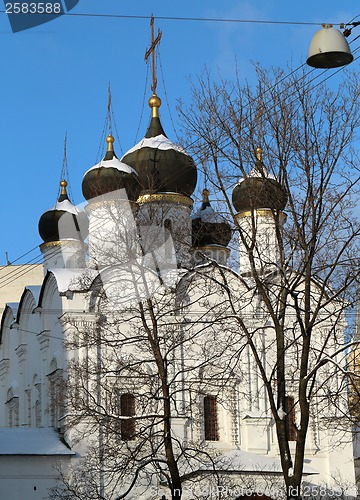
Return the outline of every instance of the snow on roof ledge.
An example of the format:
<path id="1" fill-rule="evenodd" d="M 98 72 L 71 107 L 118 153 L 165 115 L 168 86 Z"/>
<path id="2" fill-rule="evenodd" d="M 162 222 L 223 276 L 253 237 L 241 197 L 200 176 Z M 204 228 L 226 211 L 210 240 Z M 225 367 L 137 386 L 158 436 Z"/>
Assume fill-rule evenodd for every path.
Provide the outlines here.
<path id="1" fill-rule="evenodd" d="M 234 450 L 223 454 L 216 459 L 215 462 L 216 469 L 219 471 L 245 473 L 255 473 L 278 474 L 282 473 L 281 463 L 279 458 L 238 450 Z M 305 464 L 304 465 L 304 475 L 320 474 L 317 470 Z M 209 463 L 209 469 L 205 465 L 200 468 L 199 472 L 205 470 L 210 470 L 214 467 Z"/>
<path id="2" fill-rule="evenodd" d="M 72 268 L 51 268 L 47 271 L 53 274 L 56 280 L 58 288 L 59 293 L 65 293 L 69 290 L 76 291 L 83 291 L 87 285 L 89 286 L 98 274 L 98 272 L 94 270 L 83 268 L 84 269 Z"/>
<path id="3" fill-rule="evenodd" d="M 7 301 L 6 306 L 12 310 L 14 315 L 14 320 L 16 317 L 19 305 L 19 302 L 8 302 Z"/>
<path id="4" fill-rule="evenodd" d="M 25 289 L 30 291 L 33 295 L 35 303 L 37 304 L 40 296 L 41 290 L 41 285 L 29 285 L 25 287 Z"/>
<path id="5" fill-rule="evenodd" d="M 75 455 L 75 452 L 66 447 L 60 440 L 57 432 L 50 428 L 21 428 L 0 428 L 0 455 Z"/>

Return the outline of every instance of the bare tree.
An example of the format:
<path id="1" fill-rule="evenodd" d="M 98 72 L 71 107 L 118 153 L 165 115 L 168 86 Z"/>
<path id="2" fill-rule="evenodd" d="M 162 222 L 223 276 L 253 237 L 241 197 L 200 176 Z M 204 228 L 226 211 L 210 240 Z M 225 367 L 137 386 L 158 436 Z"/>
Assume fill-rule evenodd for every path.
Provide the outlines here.
<path id="1" fill-rule="evenodd" d="M 107 237 L 101 224 L 101 268 L 87 271 L 73 282 L 71 288 L 82 293 L 89 312 L 85 314 L 66 312 L 62 317 L 69 360 L 66 381 L 66 416 L 64 420 L 64 433 L 69 442 L 83 450 L 83 458 L 70 475 L 60 470 L 60 486 L 52 491 L 52 498 L 106 499 L 121 498 L 156 498 L 169 491 L 172 499 L 181 499 L 184 481 L 190 486 L 197 483 L 195 477 L 203 467 L 211 471 L 217 484 L 217 470 L 214 459 L 219 453 L 211 447 L 212 441 L 218 441 L 221 430 L 217 420 L 219 408 L 230 413 L 235 411 L 236 368 L 239 364 L 238 353 L 242 346 L 233 317 L 226 318 L 232 302 L 226 292 L 230 282 L 239 280 L 233 272 L 208 263 L 196 270 L 178 269 L 167 258 L 171 237 L 159 238 L 159 226 L 156 230 L 156 248 L 151 244 L 155 234 L 148 227 L 140 229 L 144 251 L 137 260 L 133 232 L 118 230 L 124 211 L 121 201 L 119 205 L 121 213 L 115 216 L 116 208 L 108 203 L 100 211 L 109 210 L 117 223 L 118 235 L 110 231 Z M 221 339 L 217 333 L 220 322 L 227 336 Z M 128 254 L 120 256 L 111 248 L 127 249 Z M 153 248 L 154 265 L 150 267 L 149 248 Z M 164 244 L 163 252 L 159 251 L 159 240 Z M 111 261 L 111 266 L 103 266 L 106 259 Z M 204 422 L 204 410 L 210 417 Z M 93 248 L 93 262 L 98 252 Z M 127 219 L 123 223 L 125 229 L 129 224 Z"/>
<path id="2" fill-rule="evenodd" d="M 190 150 L 208 158 L 207 178 L 223 202 L 219 207 L 232 222 L 235 235 L 239 241 L 240 274 L 203 254 L 202 265 L 172 265 L 166 233 L 160 235 L 163 253 L 154 246 L 169 217 L 155 209 L 156 224 L 123 232 L 120 225 L 128 227 L 131 213 L 112 201 L 110 218 L 117 231 L 94 220 L 90 223 L 91 232 L 101 227 L 98 237 L 101 253 L 92 242 L 92 271 L 85 273 L 71 289 L 82 294 L 87 314 L 67 313 L 62 317 L 70 361 L 67 369 L 65 435 L 70 442 L 85 446 L 83 457 L 71 475 L 61 475 L 62 486 L 52 493 L 52 498 L 104 499 L 125 498 L 157 498 L 170 493 L 172 499 L 181 499 L 187 489 L 196 498 L 229 498 L 229 491 L 248 492 L 271 490 L 271 498 L 299 497 L 303 488 L 311 487 L 304 464 L 307 443 L 311 438 L 314 449 L 321 450 L 317 437 L 319 429 L 327 429 L 336 446 L 341 433 L 349 433 L 347 386 L 350 373 L 345 362 L 346 350 L 351 345 L 352 325 L 346 326 L 346 313 L 353 304 L 358 280 L 359 224 L 353 210 L 358 199 L 359 161 L 354 145 L 360 123 L 358 101 L 360 89 L 356 76 L 349 74 L 340 89 L 333 91 L 323 85 L 314 86 L 303 72 L 292 72 L 287 78 L 282 71 L 257 69 L 257 85 L 240 85 L 238 81 L 213 84 L 206 73 L 193 88 L 193 103 L 181 112 Z M 235 452 L 241 448 L 241 414 L 255 411 L 269 434 L 274 424 L 283 477 L 270 467 L 248 471 L 244 456 Z M 190 235 L 173 232 L 175 247 Z M 101 218 L 109 205 L 92 205 Z M 184 261 L 192 249 L 182 247 Z M 141 235 L 142 251 L 137 245 L 138 230 Z M 326 493 L 330 499 L 332 485 L 326 486 Z M 226 455 L 230 443 L 233 454 Z M 274 493 L 275 476 L 279 487 Z M 117 240 L 126 234 L 126 242 Z"/>
<path id="3" fill-rule="evenodd" d="M 287 73 L 276 69 L 266 70 L 256 66 L 256 82 L 241 85 L 238 74 L 234 81 L 213 82 L 206 71 L 192 87 L 193 101 L 187 106 L 180 104 L 180 113 L 188 146 L 198 156 L 206 156 L 208 161 L 205 174 L 220 198 L 225 201 L 223 208 L 234 220 L 235 231 L 240 243 L 240 272 L 257 301 L 258 321 L 252 321 L 233 305 L 231 310 L 238 323 L 239 335 L 244 336 L 266 393 L 268 408 L 275 422 L 277 439 L 288 498 L 300 496 L 306 443 L 314 416 L 336 429 L 348 417 L 347 394 L 347 371 L 344 352 L 351 344 L 353 322 L 350 308 L 354 307 L 358 280 L 359 222 L 356 212 L 360 177 L 359 158 L 356 148 L 360 123 L 358 74 L 347 73 L 335 90 L 313 79 L 302 69 Z M 266 351 L 272 353 L 264 358 L 258 333 L 261 328 L 267 330 Z M 270 229 L 270 239 L 262 243 L 258 240 L 264 232 L 265 215 Z M 233 190 L 233 200 L 230 194 L 240 177 L 244 180 Z M 349 325 L 346 330 L 346 315 L 350 309 Z M 264 153 L 256 156 L 255 151 L 260 146 Z M 289 441 L 296 441 L 295 450 L 290 447 Z"/>

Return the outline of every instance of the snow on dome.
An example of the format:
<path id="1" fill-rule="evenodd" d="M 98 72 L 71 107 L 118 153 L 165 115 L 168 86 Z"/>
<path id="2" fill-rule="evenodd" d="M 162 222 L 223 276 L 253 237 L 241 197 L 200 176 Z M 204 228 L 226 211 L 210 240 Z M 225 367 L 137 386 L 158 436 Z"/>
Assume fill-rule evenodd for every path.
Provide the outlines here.
<path id="1" fill-rule="evenodd" d="M 185 149 L 175 144 L 166 137 L 166 136 L 162 134 L 155 137 L 146 138 L 145 136 L 141 141 L 128 151 L 127 151 L 126 155 L 143 148 L 147 147 L 155 149 L 166 150 L 172 149 L 187 155 L 189 156 Z"/>
<path id="2" fill-rule="evenodd" d="M 71 203 L 68 199 L 64 199 L 63 201 L 57 201 L 55 205 L 48 209 L 47 212 L 56 210 L 58 211 L 62 211 L 71 213 L 75 215 L 78 215 L 81 211 Z"/>
<path id="3" fill-rule="evenodd" d="M 192 239 L 194 247 L 202 247 L 212 245 L 218 245 L 226 247 L 229 243 L 232 235 L 231 228 L 226 219 L 212 208 L 209 199 L 209 191 L 205 188 L 202 193 L 203 197 L 201 208 L 192 216 Z"/>
<path id="4" fill-rule="evenodd" d="M 274 175 L 269 173 L 262 160 L 262 150 L 259 146 L 256 150 L 257 161 L 254 167 L 247 176 L 241 178 L 235 186 L 232 193 L 232 203 L 237 213 L 260 209 L 273 210 L 284 210 L 287 202 L 287 194 L 284 188 Z"/>
<path id="5" fill-rule="evenodd" d="M 137 174 L 137 173 L 132 167 L 121 161 L 116 157 L 114 156 L 112 159 L 108 160 L 103 159 L 98 163 L 89 169 L 84 175 L 85 178 L 86 174 L 92 170 L 102 168 L 113 168 L 121 172 L 138 175 Z"/>
<path id="6" fill-rule="evenodd" d="M 176 145 L 172 141 L 168 139 L 161 124 L 158 114 L 158 108 L 161 102 L 155 94 L 150 101 L 150 106 L 152 109 L 152 117 L 148 128 L 144 138 L 132 148 L 122 157 L 122 161 L 133 167 L 137 171 L 141 195 L 160 193 L 174 193 L 184 195 L 190 197 L 194 192 L 197 180 L 197 170 L 194 162 L 190 155 L 180 146 Z"/>
<path id="7" fill-rule="evenodd" d="M 106 137 L 107 147 L 107 151 L 104 158 L 98 163 L 89 169 L 84 175 L 82 183 L 82 189 L 84 198 L 89 201 L 99 196 L 109 193 L 119 192 L 121 190 L 125 190 L 128 199 L 134 202 L 137 200 L 140 189 L 137 171 L 128 164 L 119 160 L 116 155 L 113 147 L 114 137 L 110 134 Z"/>
<path id="8" fill-rule="evenodd" d="M 38 226 L 39 233 L 44 242 L 47 243 L 67 239 L 83 240 L 87 236 L 88 228 L 87 218 L 85 213 L 71 203 L 68 197 L 66 189 L 67 185 L 67 180 L 61 180 L 60 184 L 62 189 L 59 197 L 55 205 L 42 214 L 39 221 Z"/>
<path id="9" fill-rule="evenodd" d="M 262 171 L 256 166 L 252 169 L 246 177 L 243 177 L 239 179 L 238 184 L 239 184 L 248 178 L 261 178 L 277 180 L 276 177 L 272 174 L 262 165 Z"/>
<path id="10" fill-rule="evenodd" d="M 214 210 L 211 206 L 207 206 L 205 209 L 200 208 L 190 217 L 193 219 L 200 219 L 204 222 L 213 223 L 223 223 L 225 222 L 225 218 L 220 214 Z"/>

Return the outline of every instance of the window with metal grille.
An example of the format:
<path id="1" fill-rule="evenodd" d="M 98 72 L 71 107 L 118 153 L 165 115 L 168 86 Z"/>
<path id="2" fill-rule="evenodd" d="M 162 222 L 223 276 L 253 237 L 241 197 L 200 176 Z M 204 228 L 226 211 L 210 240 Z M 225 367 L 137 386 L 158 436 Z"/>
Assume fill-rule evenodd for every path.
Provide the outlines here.
<path id="1" fill-rule="evenodd" d="M 51 426 L 55 428 L 59 428 L 64 411 L 64 396 L 63 375 L 63 371 L 57 368 L 48 375 L 49 385 L 49 393 L 50 399 L 49 404 L 50 418 L 50 422 Z"/>
<path id="2" fill-rule="evenodd" d="M 172 239 L 173 233 L 172 221 L 169 219 L 165 219 L 164 223 L 165 237 L 165 242 L 164 240 L 165 248 L 165 258 L 167 259 L 171 259 L 172 255 L 173 245 Z"/>
<path id="3" fill-rule="evenodd" d="M 285 396 L 285 400 L 286 422 L 287 436 L 289 441 L 295 441 L 297 437 L 297 430 L 295 422 L 295 404 L 294 397 L 290 396 Z"/>
<path id="4" fill-rule="evenodd" d="M 42 384 L 39 383 L 35 384 L 36 391 L 35 412 L 35 427 L 41 427 L 42 425 L 42 392 L 41 385 Z"/>
<path id="5" fill-rule="evenodd" d="M 26 389 L 28 390 L 25 390 L 26 403 L 27 409 L 27 424 L 30 428 L 31 427 L 32 419 L 32 406 L 31 389 Z"/>
<path id="6" fill-rule="evenodd" d="M 219 441 L 218 430 L 217 405 L 217 400 L 216 396 L 208 395 L 204 397 L 204 422 L 205 436 L 205 440 L 215 441 Z"/>
<path id="7" fill-rule="evenodd" d="M 120 412 L 121 416 L 131 417 L 135 415 L 135 399 L 134 395 L 129 393 L 125 393 L 120 396 Z M 120 427 L 121 437 L 122 440 L 126 441 L 134 439 L 135 429 L 135 420 L 131 418 L 126 419 L 121 419 L 121 423 Z"/>
<path id="8" fill-rule="evenodd" d="M 6 403 L 8 416 L 8 423 L 9 427 L 18 427 L 19 425 L 19 398 L 16 394 L 15 396 L 13 389 L 12 388 L 8 390 L 7 395 L 7 399 Z"/>

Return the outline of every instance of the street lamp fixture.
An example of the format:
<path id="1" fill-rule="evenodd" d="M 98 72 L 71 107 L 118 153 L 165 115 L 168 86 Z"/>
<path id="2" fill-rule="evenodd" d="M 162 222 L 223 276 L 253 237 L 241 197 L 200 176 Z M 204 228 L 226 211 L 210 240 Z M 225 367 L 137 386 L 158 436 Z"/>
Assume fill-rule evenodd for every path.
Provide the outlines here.
<path id="1" fill-rule="evenodd" d="M 324 24 L 322 29 L 315 33 L 310 44 L 307 63 L 311 67 L 324 69 L 345 66 L 353 61 L 353 57 L 348 43 L 345 37 L 351 33 L 351 29 L 347 29 L 343 33 L 329 24 Z"/>

